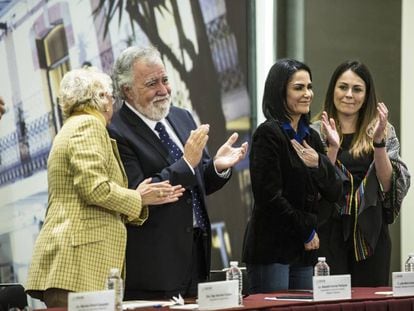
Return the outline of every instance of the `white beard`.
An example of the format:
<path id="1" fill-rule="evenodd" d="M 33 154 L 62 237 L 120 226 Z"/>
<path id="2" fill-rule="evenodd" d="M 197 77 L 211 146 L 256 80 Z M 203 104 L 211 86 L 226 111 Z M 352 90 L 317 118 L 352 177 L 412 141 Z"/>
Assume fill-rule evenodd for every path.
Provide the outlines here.
<path id="1" fill-rule="evenodd" d="M 150 104 L 144 107 L 140 105 L 136 105 L 136 109 L 141 113 L 151 120 L 155 121 L 159 121 L 165 118 L 168 114 L 170 109 L 171 103 L 171 95 L 161 96 L 156 97 L 152 100 Z"/>

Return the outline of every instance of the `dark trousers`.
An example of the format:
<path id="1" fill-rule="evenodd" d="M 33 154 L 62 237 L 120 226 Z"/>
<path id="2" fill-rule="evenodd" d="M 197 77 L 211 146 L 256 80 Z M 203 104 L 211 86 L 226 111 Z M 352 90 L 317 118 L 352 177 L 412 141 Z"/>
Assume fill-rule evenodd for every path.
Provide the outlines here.
<path id="1" fill-rule="evenodd" d="M 343 274 L 351 274 L 352 287 L 368 287 L 389 286 L 390 263 L 391 257 L 391 241 L 387 225 L 383 224 L 381 230 L 373 255 L 364 260 L 357 262 L 355 259 L 353 239 L 352 235 L 344 242 L 342 227 L 342 219 L 332 219 L 319 229 L 318 233 L 320 240 L 320 247 L 318 251 L 318 256 L 322 256 L 326 257 L 327 262 L 330 267 L 330 275 Z"/>
<path id="2" fill-rule="evenodd" d="M 352 285 L 354 287 L 368 287 L 389 286 L 391 254 L 391 239 L 389 235 L 388 228 L 384 228 L 382 229 L 373 255 L 365 260 L 357 262 L 354 259 L 350 261 L 350 269 Z"/>
<path id="3" fill-rule="evenodd" d="M 206 240 L 208 237 L 200 228 L 194 228 L 193 239 L 192 259 L 191 264 L 187 272 L 187 275 L 183 283 L 179 288 L 168 291 L 155 291 L 143 290 L 125 291 L 124 300 L 142 299 L 146 300 L 165 299 L 169 299 L 173 296 L 177 297 L 179 293 L 184 298 L 197 297 L 198 283 L 206 281 L 206 275 L 208 275 L 206 268 L 206 252 L 205 248 L 208 244 Z"/>

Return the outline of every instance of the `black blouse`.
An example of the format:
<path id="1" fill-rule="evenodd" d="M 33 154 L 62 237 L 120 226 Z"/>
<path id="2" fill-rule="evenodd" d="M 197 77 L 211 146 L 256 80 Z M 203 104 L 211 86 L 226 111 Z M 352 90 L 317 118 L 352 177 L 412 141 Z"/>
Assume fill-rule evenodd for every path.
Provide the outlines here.
<path id="1" fill-rule="evenodd" d="M 337 157 L 346 168 L 352 175 L 354 180 L 354 190 L 358 187 L 368 171 L 369 167 L 373 160 L 373 154 L 371 153 L 367 155 L 358 158 L 354 158 L 349 152 L 354 135 L 354 133 L 349 134 L 343 134 L 343 138 L 339 152 Z"/>

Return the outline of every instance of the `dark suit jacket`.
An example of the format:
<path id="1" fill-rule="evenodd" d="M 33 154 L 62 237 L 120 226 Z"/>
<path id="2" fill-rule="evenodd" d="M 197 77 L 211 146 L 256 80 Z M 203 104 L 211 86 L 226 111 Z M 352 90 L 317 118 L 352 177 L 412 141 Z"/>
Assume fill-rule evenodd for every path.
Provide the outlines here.
<path id="1" fill-rule="evenodd" d="M 128 226 L 126 265 L 126 291 L 148 290 L 163 291 L 173 290 L 180 288 L 192 263 L 193 225 L 192 200 L 190 192 L 186 191 L 180 199 L 174 203 L 150 207 L 148 219 L 142 227 Z M 202 195 L 202 207 L 205 211 L 205 196 L 221 188 L 227 181 L 216 174 L 212 160 L 205 149 L 201 160 L 193 175 L 186 162 L 182 159 L 175 162 L 169 157 L 168 153 L 155 133 L 127 106 L 123 105 L 121 109 L 114 115 L 109 130 L 111 137 L 116 139 L 121 157 L 128 177 L 130 188 L 136 188 L 145 178 L 152 177 L 154 182 L 165 180 L 170 180 L 172 185 L 180 184 L 186 188 L 197 187 Z M 186 110 L 171 106 L 170 112 L 167 119 L 184 146 L 190 134 L 197 127 L 190 113 Z M 211 233 L 208 229 L 206 251 L 206 278 L 210 268 L 210 255 Z"/>
<path id="2" fill-rule="evenodd" d="M 257 128 L 253 136 L 250 157 L 250 172 L 255 205 L 246 231 L 243 249 L 243 261 L 252 264 L 266 264 L 277 263 L 288 264 L 297 263 L 309 265 L 313 260 L 312 252 L 305 252 L 304 245 L 311 235 L 313 229 L 317 229 L 317 214 L 319 195 L 331 202 L 337 201 L 341 194 L 341 182 L 333 166 L 325 155 L 323 145 L 316 131 L 310 128 L 310 133 L 305 139 L 319 154 L 319 168 L 307 168 L 291 145 L 290 139 L 276 121 L 266 121 Z"/>

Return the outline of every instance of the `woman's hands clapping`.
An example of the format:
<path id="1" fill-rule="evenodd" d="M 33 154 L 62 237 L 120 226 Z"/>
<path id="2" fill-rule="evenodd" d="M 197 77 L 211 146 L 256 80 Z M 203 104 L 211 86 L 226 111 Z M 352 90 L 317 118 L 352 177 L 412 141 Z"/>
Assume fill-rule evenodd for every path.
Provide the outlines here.
<path id="1" fill-rule="evenodd" d="M 136 190 L 140 193 L 142 201 L 142 205 L 158 205 L 175 202 L 182 196 L 185 189 L 181 185 L 171 186 L 168 180 L 156 183 L 151 183 L 152 178 L 147 178 L 139 184 Z"/>
<path id="2" fill-rule="evenodd" d="M 338 149 L 340 145 L 340 140 L 339 135 L 337 131 L 335 121 L 333 118 L 329 118 L 326 112 L 324 111 L 323 110 L 321 118 L 322 128 L 323 133 L 326 135 L 326 140 L 329 147 L 336 148 Z"/>
<path id="3" fill-rule="evenodd" d="M 374 128 L 373 141 L 377 143 L 379 143 L 383 140 L 385 139 L 385 132 L 388 121 L 388 110 L 384 103 L 383 102 L 379 102 L 377 106 L 378 116 L 378 120 Z"/>
<path id="4" fill-rule="evenodd" d="M 337 156 L 340 146 L 340 139 L 339 134 L 337 130 L 335 121 L 333 118 L 329 118 L 327 113 L 324 110 L 321 117 L 322 131 L 322 132 L 326 137 L 327 147 L 328 145 L 327 154 L 327 155 L 330 160 L 332 164 L 335 164 Z"/>

